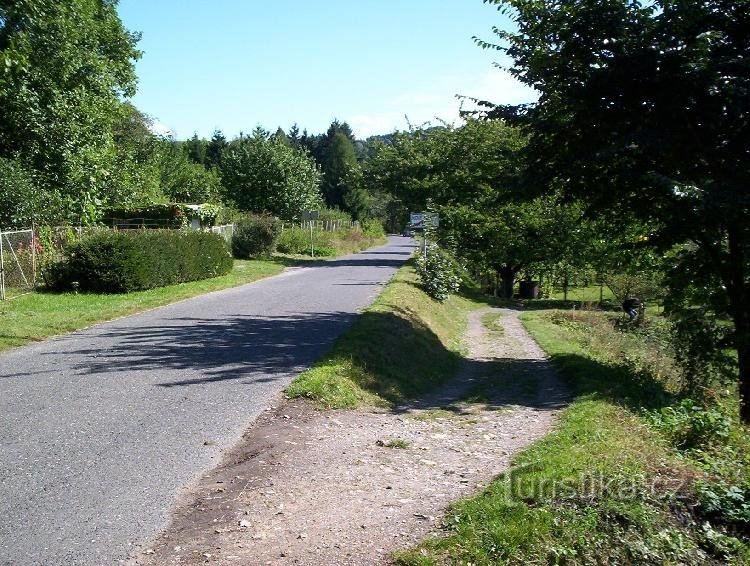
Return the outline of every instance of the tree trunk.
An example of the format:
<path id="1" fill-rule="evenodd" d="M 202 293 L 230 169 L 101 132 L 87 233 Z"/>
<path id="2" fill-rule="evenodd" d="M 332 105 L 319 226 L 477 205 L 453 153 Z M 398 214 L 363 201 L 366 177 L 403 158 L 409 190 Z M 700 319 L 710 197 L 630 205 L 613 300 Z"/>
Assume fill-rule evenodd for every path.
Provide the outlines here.
<path id="1" fill-rule="evenodd" d="M 566 304 L 568 299 L 568 295 L 569 281 L 567 275 L 566 275 L 563 280 L 563 287 L 564 301 Z"/>
<path id="2" fill-rule="evenodd" d="M 739 377 L 740 409 L 740 417 L 742 422 L 747 425 L 750 425 L 750 335 L 746 329 L 744 339 L 738 336 L 738 345 Z M 745 344 L 739 343 L 739 340 L 742 340 Z"/>
<path id="3" fill-rule="evenodd" d="M 743 237 L 743 230 L 735 224 L 728 229 L 728 243 L 729 253 L 728 270 L 725 274 L 725 283 L 728 291 L 730 310 L 733 319 L 735 330 L 735 345 L 738 356 L 739 371 L 740 417 L 743 424 L 750 425 L 750 288 L 746 283 L 745 263 L 746 243 Z"/>
<path id="4" fill-rule="evenodd" d="M 506 265 L 506 266 L 501 267 L 498 271 L 502 280 L 503 296 L 507 299 L 513 299 L 513 288 L 517 270 L 510 266 Z"/>

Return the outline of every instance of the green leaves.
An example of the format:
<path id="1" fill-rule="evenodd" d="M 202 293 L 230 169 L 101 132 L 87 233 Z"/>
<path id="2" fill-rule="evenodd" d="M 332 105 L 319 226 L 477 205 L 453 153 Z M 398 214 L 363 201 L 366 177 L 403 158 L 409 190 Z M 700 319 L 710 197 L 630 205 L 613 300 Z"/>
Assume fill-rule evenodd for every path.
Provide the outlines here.
<path id="1" fill-rule="evenodd" d="M 246 211 L 271 213 L 287 220 L 298 220 L 302 211 L 320 208 L 321 204 L 321 197 L 319 192 L 320 174 L 312 159 L 302 150 L 294 148 L 275 137 L 269 137 L 265 132 L 257 132 L 251 137 L 242 137 L 229 143 L 222 156 L 221 178 L 226 190 L 226 197 L 238 208 Z"/>
<path id="2" fill-rule="evenodd" d="M 2 2 L 3 24 L 0 29 L 0 156 L 17 158 L 31 174 L 38 189 L 49 195 L 60 195 L 59 203 L 65 207 L 57 210 L 57 221 L 65 220 L 89 223 L 97 218 L 97 201 L 102 201 L 114 163 L 113 127 L 120 114 L 120 97 L 134 94 L 136 78 L 133 63 L 141 56 L 135 47 L 137 36 L 126 31 L 116 14 L 116 3 L 96 0 L 79 0 L 64 2 L 49 0 L 26 0 L 17 2 Z"/>

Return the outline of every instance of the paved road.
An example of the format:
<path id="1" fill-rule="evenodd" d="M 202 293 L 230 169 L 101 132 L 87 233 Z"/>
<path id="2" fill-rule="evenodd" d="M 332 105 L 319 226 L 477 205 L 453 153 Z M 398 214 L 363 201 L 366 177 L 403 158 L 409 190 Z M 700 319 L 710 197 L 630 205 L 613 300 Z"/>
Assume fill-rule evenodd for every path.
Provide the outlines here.
<path id="1" fill-rule="evenodd" d="M 276 399 L 279 392 L 295 375 L 312 364 L 353 321 L 358 311 L 370 303 L 414 248 L 409 238 L 390 237 L 388 245 L 312 267 L 298 268 L 256 283 L 195 298 L 0 355 L 0 564 L 111 564 L 127 557 L 133 548 L 162 526 L 180 489 L 217 462 L 222 451 L 236 441 L 251 420 Z"/>

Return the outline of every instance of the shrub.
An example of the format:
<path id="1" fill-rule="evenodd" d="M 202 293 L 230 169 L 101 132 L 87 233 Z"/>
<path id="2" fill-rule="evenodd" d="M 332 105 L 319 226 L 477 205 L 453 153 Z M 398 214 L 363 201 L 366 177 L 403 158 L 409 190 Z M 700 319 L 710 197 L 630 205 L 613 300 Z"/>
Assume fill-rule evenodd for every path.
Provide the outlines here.
<path id="1" fill-rule="evenodd" d="M 276 250 L 277 242 L 282 229 L 278 220 L 268 215 L 258 215 L 245 218 L 236 223 L 231 244 L 234 257 L 242 259 L 259 256 L 269 256 Z"/>
<path id="2" fill-rule="evenodd" d="M 233 260 L 223 239 L 218 235 L 206 232 L 174 230 L 151 230 L 135 232 L 112 231 L 107 230 L 83 238 L 65 249 L 63 263 L 57 278 L 65 287 L 97 292 L 126 292 L 146 289 L 213 277 L 228 273 L 232 269 Z"/>
<path id="3" fill-rule="evenodd" d="M 417 259 L 416 269 L 426 293 L 439 302 L 445 301 L 451 293 L 457 292 L 461 283 L 458 266 L 453 258 L 443 250 L 435 246 L 431 246 L 426 255 L 420 255 Z"/>
<path id="4" fill-rule="evenodd" d="M 294 227 L 285 229 L 279 238 L 277 246 L 278 251 L 288 254 L 308 254 L 310 250 L 310 239 L 309 230 Z"/>
<path id="5" fill-rule="evenodd" d="M 723 409 L 718 406 L 703 406 L 690 399 L 684 399 L 679 405 L 665 407 L 658 411 L 649 414 L 650 420 L 653 426 L 663 432 L 678 449 L 687 450 L 704 447 L 726 438 L 729 434 L 731 426 L 731 420 Z"/>
<path id="6" fill-rule="evenodd" d="M 385 231 L 383 226 L 381 222 L 377 220 L 373 219 L 366 219 L 360 223 L 363 233 L 367 236 L 373 238 L 381 238 L 385 236 Z"/>

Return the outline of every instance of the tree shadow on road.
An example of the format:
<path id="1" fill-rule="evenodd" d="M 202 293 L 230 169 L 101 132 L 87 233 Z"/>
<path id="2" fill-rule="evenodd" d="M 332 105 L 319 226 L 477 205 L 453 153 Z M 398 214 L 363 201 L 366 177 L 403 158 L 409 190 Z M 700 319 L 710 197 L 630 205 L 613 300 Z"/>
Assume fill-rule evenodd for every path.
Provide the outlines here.
<path id="1" fill-rule="evenodd" d="M 173 319 L 167 324 L 142 327 L 116 327 L 97 334 L 106 340 L 114 340 L 114 345 L 104 351 L 97 348 L 72 350 L 68 354 L 85 357 L 73 368 L 80 373 L 100 375 L 139 372 L 147 376 L 163 376 L 163 380 L 157 379 L 156 384 L 165 387 L 196 385 L 228 380 L 243 380 L 248 383 L 272 381 L 302 370 L 322 356 L 336 338 L 350 326 L 358 315 L 352 313 L 334 312 L 275 317 L 236 316 L 222 319 L 187 317 Z"/>

